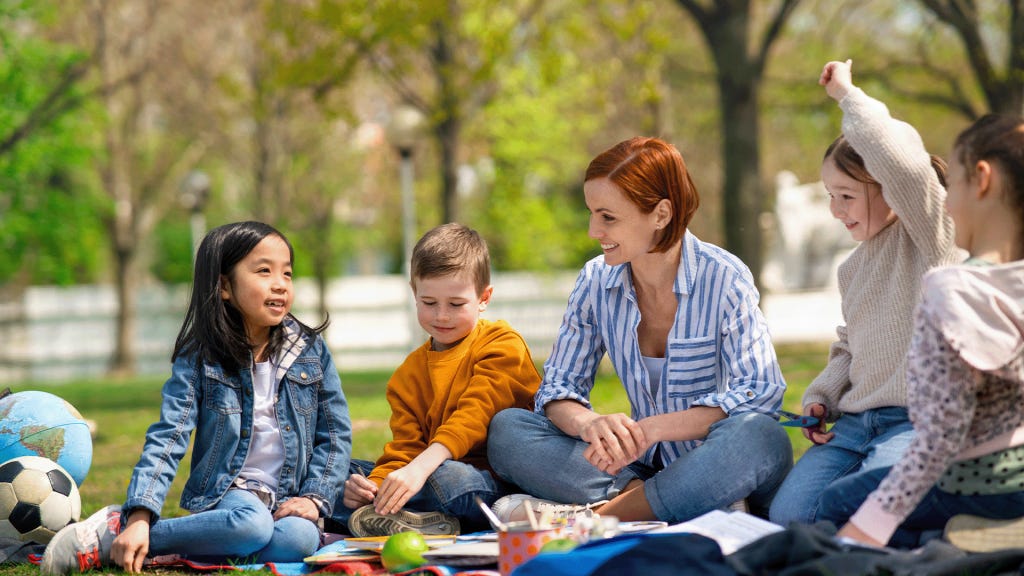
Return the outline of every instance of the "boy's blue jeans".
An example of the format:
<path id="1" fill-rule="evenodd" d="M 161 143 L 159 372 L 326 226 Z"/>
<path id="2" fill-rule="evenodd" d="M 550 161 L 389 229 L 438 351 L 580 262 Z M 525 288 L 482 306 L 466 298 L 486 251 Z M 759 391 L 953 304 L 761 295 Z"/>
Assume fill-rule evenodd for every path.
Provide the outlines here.
<path id="1" fill-rule="evenodd" d="M 320 544 L 320 531 L 315 523 L 299 517 L 286 517 L 275 521 L 266 505 L 255 495 L 245 490 L 230 489 L 214 508 L 179 518 L 161 518 L 151 526 L 149 555 L 180 554 L 191 559 L 213 561 L 233 560 L 245 563 L 282 562 L 299 562 L 316 551 Z"/>
<path id="2" fill-rule="evenodd" d="M 464 532 L 487 529 L 489 525 L 486 517 L 476 502 L 477 496 L 489 506 L 499 498 L 511 492 L 510 487 L 487 471 L 479 469 L 467 463 L 447 459 L 431 474 L 421 490 L 407 502 L 404 508 L 415 511 L 437 511 L 458 518 Z M 367 477 L 374 469 L 374 463 L 366 460 L 352 459 L 350 466 L 350 474 L 360 474 Z M 343 491 L 338 497 L 334 509 L 333 519 L 346 524 L 353 511 L 342 504 Z"/>
<path id="3" fill-rule="evenodd" d="M 501 411 L 493 418 L 489 429 L 488 458 L 497 473 L 536 497 L 566 503 L 591 503 L 612 498 L 634 478 L 643 479 L 646 499 L 658 519 L 673 523 L 689 520 L 712 510 L 725 508 L 746 497 L 753 513 L 766 514 L 773 495 L 792 465 L 791 445 L 784 430 L 775 419 L 759 413 L 740 413 L 716 422 L 701 446 L 687 453 L 660 470 L 636 462 L 613 476 L 598 470 L 582 456 L 588 444 L 578 438 L 566 435 L 545 416 L 526 410 L 513 408 Z"/>
<path id="4" fill-rule="evenodd" d="M 890 540 L 889 545 L 898 548 L 916 548 L 932 537 L 940 536 L 948 520 L 958 514 L 969 514 L 994 519 L 1010 519 L 1024 516 L 1024 492 L 990 495 L 957 495 L 933 487 L 896 531 Z M 883 467 L 838 480 L 822 495 L 819 519 L 831 521 L 839 528 L 846 523 L 859 507 L 876 488 L 890 471 L 892 467 Z"/>
<path id="5" fill-rule="evenodd" d="M 824 491 L 842 478 L 893 465 L 900 459 L 913 437 L 913 429 L 905 407 L 885 407 L 858 413 L 844 413 L 830 429 L 835 435 L 827 444 L 813 445 L 800 458 L 776 495 L 771 507 L 770 520 L 785 527 L 794 522 L 809 524 L 821 519 L 819 513 Z M 844 494 L 832 494 L 834 498 L 848 499 L 855 510 L 863 501 Z"/>

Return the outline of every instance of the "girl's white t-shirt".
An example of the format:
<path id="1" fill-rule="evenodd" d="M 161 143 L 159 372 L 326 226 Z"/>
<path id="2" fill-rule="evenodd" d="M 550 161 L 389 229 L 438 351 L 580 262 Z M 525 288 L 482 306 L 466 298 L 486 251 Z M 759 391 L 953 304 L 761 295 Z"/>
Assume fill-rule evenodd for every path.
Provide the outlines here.
<path id="1" fill-rule="evenodd" d="M 276 415 L 275 402 L 277 394 L 276 383 L 273 379 L 276 369 L 272 362 L 255 363 L 253 374 L 254 403 L 253 412 L 253 427 L 250 440 L 250 446 L 240 474 L 241 479 L 257 481 L 276 491 L 278 484 L 278 477 L 284 461 L 284 448 Z"/>

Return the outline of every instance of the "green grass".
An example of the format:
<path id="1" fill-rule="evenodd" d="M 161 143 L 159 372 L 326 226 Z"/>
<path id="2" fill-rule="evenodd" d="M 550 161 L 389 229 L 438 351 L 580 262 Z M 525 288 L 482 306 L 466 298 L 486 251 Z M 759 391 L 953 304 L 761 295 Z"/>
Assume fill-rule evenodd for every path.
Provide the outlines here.
<path id="1" fill-rule="evenodd" d="M 160 394 L 163 378 L 146 377 L 120 381 L 81 381 L 57 385 L 12 385 L 12 391 L 42 389 L 60 396 L 72 404 L 86 417 L 95 421 L 98 429 L 94 442 L 93 462 L 87 478 L 81 487 L 83 514 L 88 514 L 106 505 L 123 501 L 130 476 L 143 445 L 146 429 L 159 416 Z M 385 385 L 391 371 L 342 373 L 342 385 L 349 403 L 354 428 L 353 457 L 374 460 L 390 436 L 388 425 L 389 410 L 384 394 Z M 777 345 L 780 363 L 788 385 L 784 403 L 787 409 L 799 411 L 803 390 L 826 363 L 828 351 L 827 345 Z M 629 412 L 629 403 L 612 370 L 602 370 L 590 399 L 599 412 Z M 168 495 L 163 512 L 168 517 L 184 514 L 176 505 L 190 464 L 186 456 Z M 38 575 L 38 569 L 27 566 L 0 568 L 0 574 L 16 576 Z M 798 430 L 789 429 L 796 454 L 802 454 L 808 445 Z"/>

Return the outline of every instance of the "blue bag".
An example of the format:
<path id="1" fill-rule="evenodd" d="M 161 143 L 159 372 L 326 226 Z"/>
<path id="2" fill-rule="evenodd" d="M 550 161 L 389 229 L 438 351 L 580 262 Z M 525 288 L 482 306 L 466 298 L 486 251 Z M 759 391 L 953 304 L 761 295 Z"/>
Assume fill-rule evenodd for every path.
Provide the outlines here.
<path id="1" fill-rule="evenodd" d="M 513 570 L 512 576 L 606 576 L 628 574 L 642 574 L 646 576 L 676 575 L 735 576 L 736 572 L 727 564 L 717 543 L 704 536 L 687 533 L 667 534 L 631 534 L 603 540 L 594 541 L 567 552 L 552 552 L 538 555 Z"/>

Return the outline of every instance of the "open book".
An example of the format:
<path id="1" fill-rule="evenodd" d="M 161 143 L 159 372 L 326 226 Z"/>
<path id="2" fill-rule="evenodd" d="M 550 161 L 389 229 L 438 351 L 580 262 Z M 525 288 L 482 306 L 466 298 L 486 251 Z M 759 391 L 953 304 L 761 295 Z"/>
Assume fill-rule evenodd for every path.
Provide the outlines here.
<path id="1" fill-rule="evenodd" d="M 693 533 L 703 535 L 717 542 L 723 554 L 727 555 L 752 542 L 775 532 L 782 531 L 783 527 L 741 511 L 732 511 L 714 510 L 692 520 L 654 530 L 649 533 Z"/>

